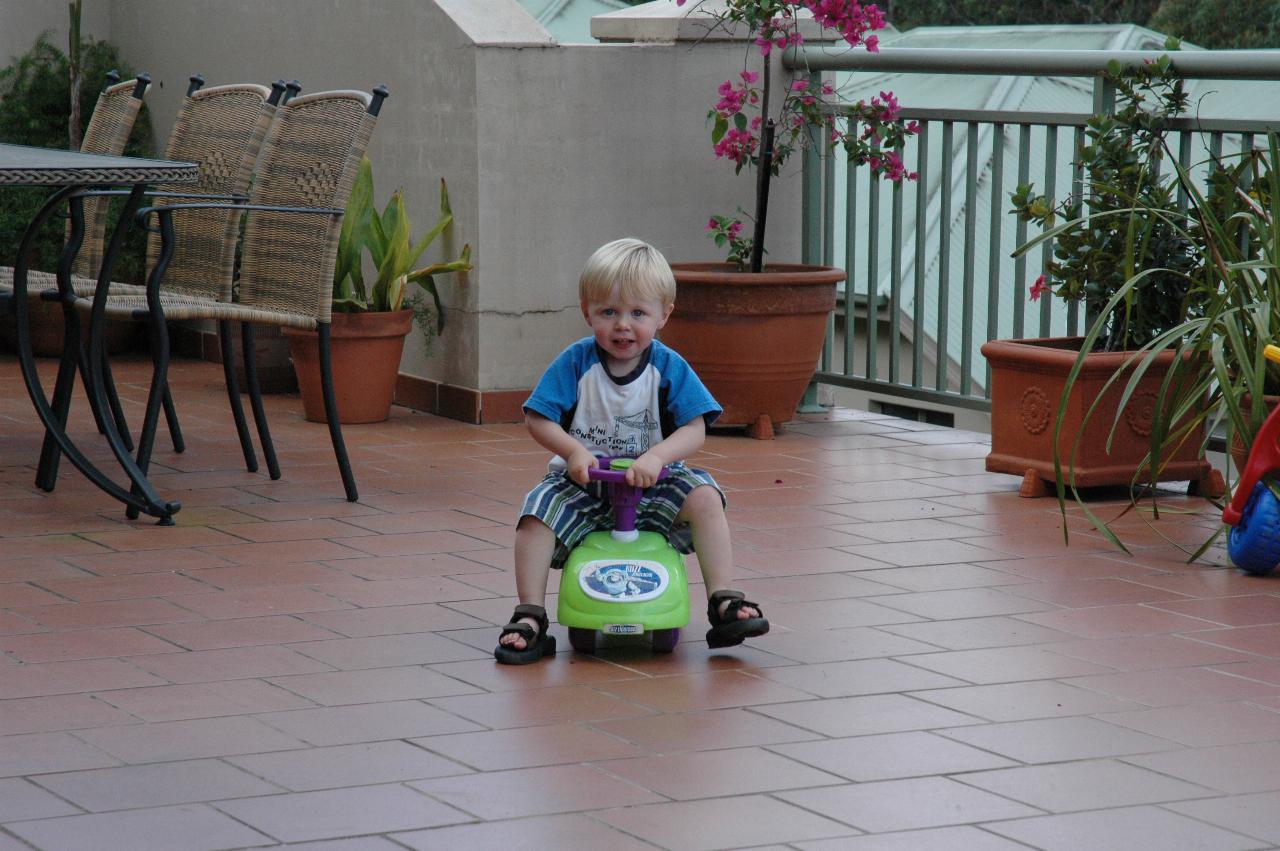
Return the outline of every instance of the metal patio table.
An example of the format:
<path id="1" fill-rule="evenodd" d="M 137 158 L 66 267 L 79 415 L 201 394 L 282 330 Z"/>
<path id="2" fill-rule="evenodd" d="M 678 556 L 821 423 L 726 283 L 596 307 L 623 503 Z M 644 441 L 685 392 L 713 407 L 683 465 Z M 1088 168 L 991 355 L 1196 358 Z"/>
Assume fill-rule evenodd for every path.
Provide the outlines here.
<path id="1" fill-rule="evenodd" d="M 148 185 L 155 183 L 194 183 L 199 177 L 196 163 L 101 155 L 0 143 L 0 187 L 53 187 L 57 189 L 41 207 L 23 234 L 14 269 L 12 295 L 0 295 L 0 308 L 12 311 L 15 316 L 18 357 L 24 381 L 37 413 L 47 431 L 75 467 L 103 491 L 126 505 L 170 525 L 181 504 L 161 498 L 133 459 L 108 411 L 104 387 L 103 356 L 103 329 L 106 299 L 114 262 L 130 220 L 138 208 Z M 36 233 L 62 203 L 73 200 L 87 189 L 129 187 L 128 195 L 107 247 L 99 275 L 90 318 L 86 358 L 87 367 L 86 391 L 109 445 L 131 483 L 128 490 L 107 476 L 72 442 L 54 412 L 37 373 L 30 337 L 27 285 L 28 266 Z M 84 232 L 78 204 L 71 203 L 72 235 L 59 261 L 58 280 L 59 295 L 68 323 L 76 322 L 69 271 Z M 62 359 L 78 359 L 79 351 L 63 351 Z"/>

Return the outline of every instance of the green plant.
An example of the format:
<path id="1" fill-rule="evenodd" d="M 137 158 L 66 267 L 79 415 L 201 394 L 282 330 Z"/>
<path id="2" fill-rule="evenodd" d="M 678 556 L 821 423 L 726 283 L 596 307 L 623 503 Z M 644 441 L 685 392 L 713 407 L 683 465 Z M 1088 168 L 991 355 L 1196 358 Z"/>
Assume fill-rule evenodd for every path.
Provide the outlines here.
<path id="1" fill-rule="evenodd" d="M 424 251 L 454 220 L 444 179 L 440 183 L 440 214 L 434 226 L 415 243 L 411 236 L 411 227 L 403 199 L 403 189 L 396 189 L 380 215 L 375 208 L 372 164 L 367 155 L 363 160 L 353 185 L 341 231 L 334 273 L 333 308 L 334 312 L 376 312 L 400 310 L 406 305 L 406 286 L 414 283 L 433 298 L 436 334 L 444 329 L 444 312 L 435 280 L 437 274 L 470 271 L 470 246 L 465 244 L 458 259 L 414 268 Z M 367 286 L 363 272 L 363 257 L 367 249 L 377 274 L 371 286 Z M 422 318 L 432 311 L 419 305 L 415 310 L 429 345 L 433 335 Z"/>
<path id="2" fill-rule="evenodd" d="M 1077 163 L 1084 171 L 1083 194 L 1057 202 L 1035 193 L 1033 184 L 1021 184 L 1011 196 L 1014 214 L 1047 230 L 1017 251 L 1023 253 L 1047 239 L 1052 240 L 1053 258 L 1031 288 L 1032 300 L 1049 290 L 1065 301 L 1082 301 L 1089 321 L 1098 316 L 1104 321 L 1094 342 L 1095 350 L 1116 351 L 1138 348 L 1187 317 L 1192 309 L 1190 282 L 1201 259 L 1181 225 L 1176 193 L 1177 179 L 1166 164 L 1165 134 L 1170 120 L 1181 114 L 1188 104 L 1183 82 L 1168 56 L 1127 70 L 1112 62 L 1106 74 L 1116 87 L 1116 111 L 1094 116 L 1086 123 L 1086 142 L 1079 151 Z M 1126 289 L 1126 297 L 1110 306 L 1113 295 L 1142 270 L 1150 270 L 1140 287 Z"/>
<path id="3" fill-rule="evenodd" d="M 65 148 L 68 144 L 70 89 L 70 64 L 66 55 L 50 42 L 48 32 L 38 37 L 32 48 L 0 72 L 0 138 L 11 143 L 43 147 Z M 9 190 L 0 195 L 0 265 L 14 265 L 16 249 L 24 230 L 49 193 L 39 188 Z M 80 51 L 81 77 L 80 100 L 86 116 L 90 112 L 108 71 L 116 68 L 125 80 L 135 72 L 120 58 L 117 48 L 106 42 L 84 39 Z M 132 227 L 113 276 L 118 281 L 141 282 L 144 274 L 146 233 Z M 32 268 L 53 270 L 65 238 L 61 219 L 53 219 L 39 235 L 32 258 Z M 151 125 L 145 104 L 137 117 L 124 154 L 147 157 L 153 153 Z"/>

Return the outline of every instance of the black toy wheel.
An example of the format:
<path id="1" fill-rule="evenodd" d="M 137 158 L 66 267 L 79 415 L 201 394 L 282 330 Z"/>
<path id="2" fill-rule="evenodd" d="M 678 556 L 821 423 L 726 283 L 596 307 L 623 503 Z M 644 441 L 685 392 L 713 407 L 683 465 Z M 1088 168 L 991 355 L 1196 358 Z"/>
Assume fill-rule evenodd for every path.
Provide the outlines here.
<path id="1" fill-rule="evenodd" d="M 1243 512 L 1240 522 L 1229 531 L 1228 538 L 1228 552 L 1232 562 L 1246 573 L 1260 576 L 1269 574 L 1280 562 L 1280 503 L 1265 483 L 1259 482 L 1255 486 Z"/>
<path id="2" fill-rule="evenodd" d="M 596 632 L 590 629 L 569 627 L 568 634 L 570 643 L 574 650 L 581 653 L 589 654 L 593 654 L 595 650 L 596 636 Z"/>
<path id="3" fill-rule="evenodd" d="M 660 629 L 652 631 L 652 650 L 656 653 L 669 653 L 673 651 L 678 643 L 680 634 L 680 628 L 674 628 L 670 629 Z"/>

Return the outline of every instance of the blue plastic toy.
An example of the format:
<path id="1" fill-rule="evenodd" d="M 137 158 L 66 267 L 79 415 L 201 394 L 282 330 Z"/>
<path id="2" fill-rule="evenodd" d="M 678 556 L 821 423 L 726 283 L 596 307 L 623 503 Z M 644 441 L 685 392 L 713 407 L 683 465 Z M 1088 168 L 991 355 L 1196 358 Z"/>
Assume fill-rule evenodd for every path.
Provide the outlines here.
<path id="1" fill-rule="evenodd" d="M 1276 407 L 1268 417 L 1254 439 L 1248 459 L 1230 504 L 1223 510 L 1223 519 L 1231 528 L 1228 534 L 1228 552 L 1232 562 L 1244 572 L 1254 575 L 1270 574 L 1280 562 L 1280 500 L 1266 479 L 1280 468 L 1280 407 Z M 1265 358 L 1280 363 L 1280 347 L 1269 345 L 1264 350 Z"/>

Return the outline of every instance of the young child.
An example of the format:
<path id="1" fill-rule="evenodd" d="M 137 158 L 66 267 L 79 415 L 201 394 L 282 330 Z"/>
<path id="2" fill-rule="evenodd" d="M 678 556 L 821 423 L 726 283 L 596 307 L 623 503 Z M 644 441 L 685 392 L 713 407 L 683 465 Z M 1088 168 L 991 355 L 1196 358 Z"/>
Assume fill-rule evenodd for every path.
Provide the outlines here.
<path id="1" fill-rule="evenodd" d="M 587 260 L 578 285 L 582 312 L 593 333 L 565 349 L 548 368 L 524 406 L 530 436 L 555 455 L 545 478 L 526 496 L 515 540 L 515 571 L 519 604 L 501 634 L 494 656 L 503 664 L 526 664 L 555 653 L 555 638 L 547 635 L 548 620 L 544 605 L 549 568 L 561 565 L 570 550 L 592 531 L 610 526 L 610 510 L 601 485 L 588 482 L 587 469 L 597 466 L 597 456 L 636 456 L 627 474 L 627 483 L 647 488 L 637 511 L 637 528 L 665 532 L 677 550 L 697 553 L 708 596 L 709 647 L 735 646 L 770 629 L 760 607 L 727 587 L 731 571 L 731 547 L 722 491 L 708 473 L 686 467 L 682 460 L 703 446 L 706 428 L 722 410 L 684 359 L 654 338 L 672 313 L 677 285 L 665 259 L 654 247 L 635 239 L 620 239 L 602 246 Z M 659 482 L 656 477 L 665 464 L 669 475 Z"/>

